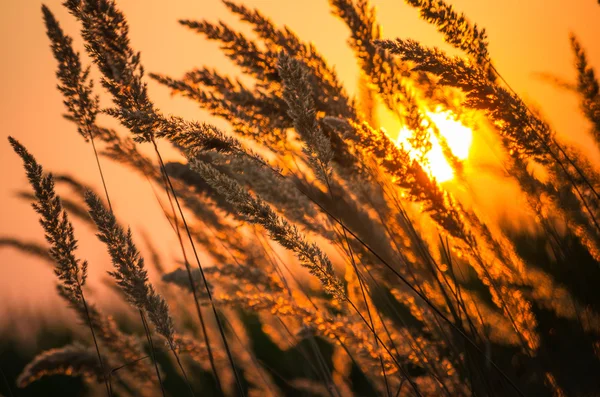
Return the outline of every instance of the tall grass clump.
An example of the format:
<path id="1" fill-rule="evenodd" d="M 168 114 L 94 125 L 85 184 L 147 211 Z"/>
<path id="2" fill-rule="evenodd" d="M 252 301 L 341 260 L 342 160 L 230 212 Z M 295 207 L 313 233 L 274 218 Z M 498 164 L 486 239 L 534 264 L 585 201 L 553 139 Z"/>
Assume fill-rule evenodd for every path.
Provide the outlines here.
<path id="1" fill-rule="evenodd" d="M 511 87 L 493 61 L 486 32 L 444 0 L 407 0 L 460 56 L 404 38 L 385 39 L 374 8 L 365 0 L 329 0 L 331 11 L 350 29 L 347 41 L 359 65 L 359 97 L 352 97 L 326 58 L 287 27 L 277 25 L 258 10 L 227 0 L 222 3 L 253 32 L 245 34 L 222 22 L 189 19 L 178 21 L 186 28 L 217 44 L 245 78 L 233 78 L 205 65 L 178 77 L 145 72 L 141 55 L 130 40 L 127 20 L 114 0 L 66 0 L 64 5 L 80 24 L 85 47 L 111 104 L 103 110 L 91 73 L 47 6 L 42 8 L 68 118 L 91 146 L 104 192 L 104 199 L 70 175 L 48 175 L 20 142 L 8 139 L 22 160 L 34 193 L 21 193 L 39 213 L 49 246 L 7 237 L 0 244 L 54 263 L 59 291 L 91 331 L 69 344 L 43 352 L 24 368 L 18 380 L 19 388 L 55 373 L 83 377 L 91 389 L 102 383 L 108 395 L 201 395 L 580 396 L 600 394 L 600 301 L 594 287 L 600 280 L 600 170 L 589 154 L 563 141 L 559 133 Z M 111 189 L 101 167 L 109 160 L 135 171 L 155 187 L 155 196 L 178 241 L 178 254 L 168 262 L 150 245 L 146 263 L 131 229 L 122 227 L 110 199 Z M 106 281 L 136 312 L 135 320 L 115 321 L 86 300 L 87 262 L 78 258 L 71 214 L 94 227 L 113 264 Z M 496 143 L 495 176 L 522 201 L 526 230 L 509 227 L 482 198 L 473 173 L 482 172 L 468 156 L 472 134 L 474 151 L 480 138 Z M 570 36 L 578 81 L 566 85 L 579 96 L 581 111 L 590 123 L 592 136 L 600 146 L 600 96 L 597 76 L 579 39 Z M 229 130 L 161 112 L 149 96 L 149 78 L 229 123 Z M 400 137 L 385 130 L 379 111 L 392 115 L 401 125 Z M 70 186 L 75 197 L 59 199 L 54 184 Z M 158 142 L 168 142 L 178 155 L 168 162 Z M 121 125 L 114 130 L 101 125 L 107 116 Z M 457 140 L 452 128 L 469 131 Z M 148 262 L 160 276 L 151 281 Z M 158 334 L 165 343 L 154 343 L 153 334 Z"/>

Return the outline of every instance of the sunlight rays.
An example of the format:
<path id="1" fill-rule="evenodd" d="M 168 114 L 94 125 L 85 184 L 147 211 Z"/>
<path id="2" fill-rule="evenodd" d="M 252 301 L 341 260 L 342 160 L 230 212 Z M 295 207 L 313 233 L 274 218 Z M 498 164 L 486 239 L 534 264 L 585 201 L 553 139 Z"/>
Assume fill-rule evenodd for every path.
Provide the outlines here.
<path id="1" fill-rule="evenodd" d="M 467 159 L 472 142 L 472 130 L 457 120 L 451 111 L 438 111 L 433 112 L 427 111 L 426 113 L 429 118 L 437 127 L 441 135 L 445 140 L 453 155 L 459 160 L 463 161 Z M 431 148 L 425 155 L 425 159 L 421 164 L 428 173 L 440 183 L 451 180 L 454 176 L 454 170 L 443 153 L 443 149 L 438 138 L 431 130 L 430 138 Z M 406 149 L 411 157 L 418 160 L 420 156 L 419 150 L 413 147 L 410 139 L 414 133 L 406 127 L 402 127 L 399 133 L 396 143 Z"/>

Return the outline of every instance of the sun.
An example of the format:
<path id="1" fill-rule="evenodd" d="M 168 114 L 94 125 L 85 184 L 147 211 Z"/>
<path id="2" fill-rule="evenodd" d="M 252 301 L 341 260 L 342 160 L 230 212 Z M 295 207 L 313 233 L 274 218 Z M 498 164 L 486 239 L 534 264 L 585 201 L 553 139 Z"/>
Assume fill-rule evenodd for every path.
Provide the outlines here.
<path id="1" fill-rule="evenodd" d="M 460 160 L 467 160 L 472 142 L 472 130 L 463 124 L 449 111 L 437 111 L 431 112 L 427 111 L 426 113 L 429 118 L 437 127 L 441 135 L 447 143 L 453 155 Z M 440 183 L 453 179 L 455 174 L 454 170 L 444 155 L 442 147 L 438 139 L 432 131 L 430 137 L 431 149 L 426 153 L 425 160 L 420 163 L 426 171 Z M 405 127 L 400 130 L 397 141 L 397 144 L 407 150 L 412 159 L 418 159 L 419 155 L 417 150 L 410 144 L 410 139 L 413 135 L 413 132 Z"/>

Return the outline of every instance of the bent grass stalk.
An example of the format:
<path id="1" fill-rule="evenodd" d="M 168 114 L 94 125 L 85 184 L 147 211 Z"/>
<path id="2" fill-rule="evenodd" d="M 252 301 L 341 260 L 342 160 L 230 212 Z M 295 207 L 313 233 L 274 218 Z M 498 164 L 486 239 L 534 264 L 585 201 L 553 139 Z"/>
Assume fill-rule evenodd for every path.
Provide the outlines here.
<path id="1" fill-rule="evenodd" d="M 138 309 L 150 355 L 144 356 L 137 337 L 126 335 L 83 297 L 87 263 L 70 254 L 77 246 L 66 212 L 79 218 L 87 213 L 76 200 L 55 196 L 52 181 L 32 160 L 42 187 L 19 198 L 34 200 L 51 247 L 3 236 L 0 244 L 40 258 L 58 258 L 59 293 L 90 327 L 96 351 L 69 346 L 39 355 L 28 368 L 41 368 L 29 378 L 70 371 L 67 361 L 72 355 L 75 373 L 94 374 L 96 354 L 101 368 L 95 372 L 111 396 L 115 372 L 114 393 L 146 391 L 155 374 L 164 396 L 171 392 L 161 377 L 149 324 L 167 341 L 183 383 L 194 393 L 177 344 L 192 352 L 192 360 L 211 371 L 221 396 L 235 384 L 237 395 L 307 391 L 332 397 L 354 392 L 388 395 L 502 395 L 595 393 L 594 385 L 567 365 L 563 352 L 548 348 L 548 340 L 574 341 L 571 351 L 591 366 L 600 317 L 589 283 L 599 276 L 592 269 L 600 259 L 600 174 L 588 156 L 559 140 L 550 125 L 528 106 L 495 68 L 485 31 L 443 0 L 405 0 L 451 44 L 468 56 L 458 58 L 409 40 L 383 41 L 374 9 L 367 0 L 330 0 L 332 11 L 350 28 L 349 45 L 359 63 L 361 77 L 359 101 L 348 95 L 338 75 L 314 46 L 253 8 L 225 0 L 225 7 L 253 30 L 252 37 L 222 22 L 181 20 L 181 24 L 217 43 L 229 59 L 253 82 L 234 79 L 208 67 L 195 68 L 178 79 L 154 73 L 149 77 L 231 124 L 232 134 L 205 123 L 162 114 L 150 98 L 140 54 L 132 47 L 127 20 L 114 0 L 67 0 L 64 4 L 80 23 L 86 51 L 101 74 L 100 84 L 112 97 L 113 107 L 102 110 L 87 69 L 48 7 L 41 7 L 68 118 L 91 146 L 109 209 L 91 192 L 85 199 L 115 267 L 113 274 L 124 298 Z M 196 329 L 188 294 L 168 294 L 181 325 L 202 333 L 206 348 L 184 334 L 176 334 L 167 301 L 152 287 L 131 233 L 117 224 L 100 157 L 104 155 L 146 176 L 177 239 L 183 260 L 180 269 L 165 271 L 163 280 L 192 293 L 201 330 Z M 484 212 L 490 209 L 478 201 L 467 159 L 459 161 L 447 131 L 431 114 L 432 109 L 460 122 L 474 116 L 490 121 L 503 155 L 495 159 L 524 195 L 533 215 L 530 225 L 542 231 L 528 250 L 518 249 L 522 242 Z M 580 97 L 583 114 L 597 127 L 598 81 L 579 41 L 572 36 L 578 84 L 565 83 Z M 275 343 L 274 354 L 298 354 L 308 371 L 293 372 L 272 364 L 253 337 Z M 380 105 L 386 106 L 412 136 L 397 142 L 373 123 L 387 124 L 374 116 Z M 158 146 L 162 137 L 186 157 L 167 164 Z M 100 113 L 118 120 L 131 136 L 95 124 Z M 455 178 L 441 183 L 432 176 L 438 160 L 446 163 Z M 220 338 L 217 344 L 201 306 L 210 306 Z M 153 184 L 164 185 L 172 214 L 162 206 Z M 300 265 L 321 285 L 314 287 L 304 282 L 294 265 Z M 157 160 L 151 161 L 136 148 L 141 143 L 151 143 Z M 85 185 L 67 176 L 62 181 L 82 197 Z M 243 318 L 257 311 L 261 332 L 254 332 Z M 562 274 L 573 258 L 578 262 L 577 276 Z M 296 257 L 283 258 L 270 243 L 276 242 Z M 527 169 L 534 163 L 548 178 L 539 178 Z M 229 343 L 225 322 L 243 349 Z M 29 154 L 11 139 L 13 146 L 27 163 Z M 122 363 L 108 373 L 103 367 L 116 358 Z M 198 269 L 193 269 L 187 257 L 190 243 Z M 329 362 L 321 343 L 335 348 Z M 204 248 L 210 262 L 199 261 Z M 338 277 L 338 264 L 343 266 L 345 277 Z M 149 357 L 155 366 L 138 364 Z"/>
<path id="2" fill-rule="evenodd" d="M 209 299 L 211 306 L 219 331 L 222 340 L 237 384 L 238 390 L 243 397 L 245 394 L 242 385 L 240 376 L 236 367 L 222 324 L 221 320 L 218 313 L 203 269 L 189 228 L 175 191 L 168 175 L 165 169 L 163 161 L 155 141 L 152 136 L 152 142 L 156 153 L 158 157 L 160 166 L 165 179 L 165 189 L 169 190 L 176 204 L 179 215 L 180 215 L 195 257 L 207 295 Z"/>
<path id="3" fill-rule="evenodd" d="M 45 175 L 42 168 L 24 146 L 10 136 L 9 141 L 14 150 L 22 159 L 30 183 L 34 191 L 37 201 L 32 207 L 40 214 L 40 221 L 45 231 L 47 240 L 51 245 L 50 254 L 56 262 L 55 273 L 61 283 L 61 287 L 65 294 L 75 300 L 80 300 L 84 308 L 88 324 L 90 330 L 102 372 L 107 394 L 113 396 L 108 382 L 107 374 L 91 320 L 88 305 L 82 287 L 86 280 L 87 274 L 87 261 L 82 262 L 74 256 L 74 251 L 77 246 L 72 226 L 68 219 L 67 213 L 63 209 L 59 198 L 54 191 L 54 182 L 51 174 Z"/>

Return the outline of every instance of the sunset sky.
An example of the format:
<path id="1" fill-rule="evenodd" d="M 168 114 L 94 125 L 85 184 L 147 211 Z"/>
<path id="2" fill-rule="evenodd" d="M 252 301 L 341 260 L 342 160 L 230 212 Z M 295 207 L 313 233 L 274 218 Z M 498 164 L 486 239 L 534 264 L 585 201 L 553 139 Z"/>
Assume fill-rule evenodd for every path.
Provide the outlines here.
<path id="1" fill-rule="evenodd" d="M 0 142 L 1 182 L 0 199 L 0 236 L 16 236 L 29 240 L 43 241 L 43 233 L 30 206 L 14 196 L 16 191 L 28 188 L 20 161 L 10 148 L 6 136 L 12 135 L 22 142 L 48 170 L 73 174 L 95 186 L 100 186 L 94 159 L 90 148 L 77 133 L 75 126 L 61 118 L 64 108 L 60 94 L 56 89 L 55 66 L 45 33 L 38 0 L 4 1 L 0 18 L 2 60 L 0 67 L 2 86 L 0 128 L 3 134 Z M 568 33 L 575 33 L 586 50 L 592 64 L 600 69 L 600 8 L 595 0 L 560 1 L 531 0 L 527 1 L 453 0 L 452 4 L 488 32 L 491 55 L 498 69 L 513 88 L 546 116 L 558 133 L 585 146 L 590 141 L 585 132 L 588 126 L 579 112 L 576 97 L 534 77 L 540 72 L 553 74 L 572 81 L 575 75 Z M 216 22 L 220 19 L 247 32 L 218 0 L 118 0 L 119 5 L 129 20 L 132 47 L 142 52 L 142 61 L 147 71 L 178 77 L 194 67 L 204 65 L 215 67 L 222 73 L 234 75 L 239 72 L 221 53 L 217 45 L 177 24 L 178 19 L 205 19 Z M 330 14 L 328 0 L 239 0 L 242 4 L 258 8 L 278 24 L 286 24 L 302 38 L 312 42 L 337 71 L 351 94 L 355 94 L 358 70 L 351 51 L 345 44 L 349 33 L 345 25 Z M 104 160 L 105 169 L 112 200 L 120 217 L 137 230 L 153 230 L 151 237 L 167 259 L 177 254 L 176 239 L 161 215 L 148 183 L 128 171 Z M 15 316 L 14 308 L 33 310 L 44 302 L 55 302 L 54 277 L 49 268 L 8 249 L 1 249 L 0 254 L 0 300 L 8 299 L 12 303 L 0 306 L 0 330 Z M 448 48 L 433 27 L 419 19 L 417 11 L 398 0 L 373 0 L 385 38 L 414 38 L 426 44 Z M 150 93 L 157 106 L 166 113 L 204 121 L 216 121 L 189 100 L 170 96 L 169 90 L 150 81 Z M 93 240 L 89 229 L 75 221 L 77 237 L 82 237 L 81 254 L 89 259 L 92 278 L 99 279 L 108 262 L 102 246 Z M 61 5 L 61 0 L 49 0 L 45 3 L 55 13 L 65 31 L 75 38 L 75 46 L 83 52 L 77 24 Z M 104 96 L 104 105 L 110 104 Z"/>

